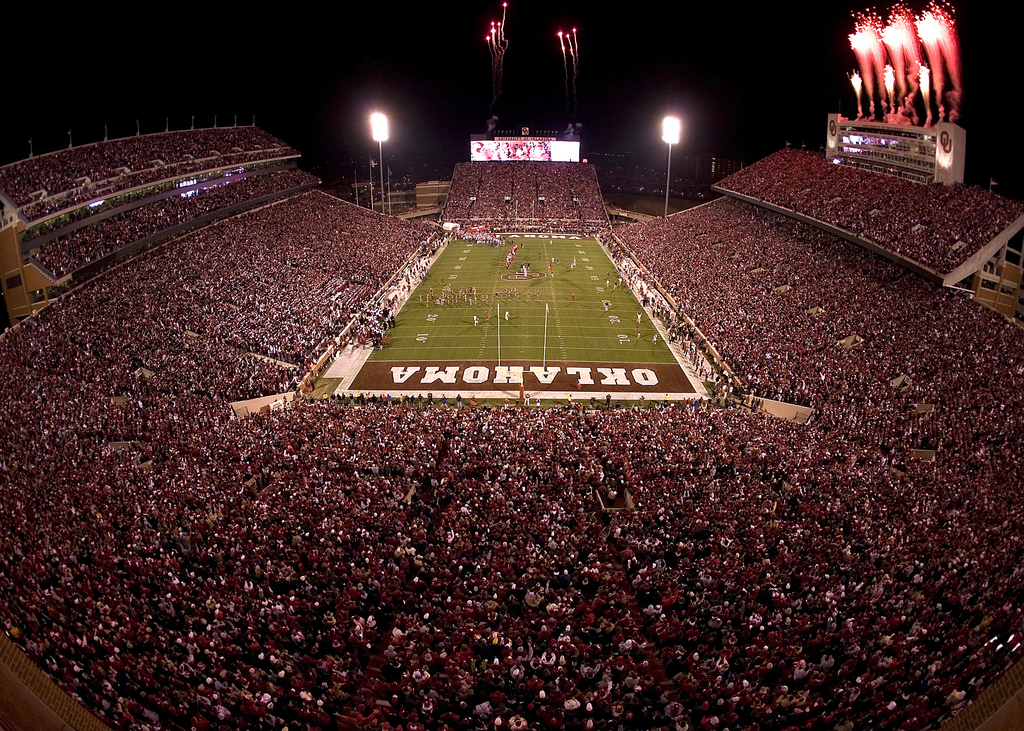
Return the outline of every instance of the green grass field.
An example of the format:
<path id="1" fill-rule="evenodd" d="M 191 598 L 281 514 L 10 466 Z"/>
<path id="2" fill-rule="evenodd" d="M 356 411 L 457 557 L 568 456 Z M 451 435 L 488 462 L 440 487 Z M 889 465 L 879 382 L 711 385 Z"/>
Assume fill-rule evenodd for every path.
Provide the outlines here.
<path id="1" fill-rule="evenodd" d="M 547 361 L 646 363 L 674 363 L 675 359 L 660 336 L 654 343 L 655 327 L 626 285 L 616 286 L 617 272 L 599 244 L 594 239 L 537 239 L 515 239 L 521 245 L 511 268 L 506 270 L 505 259 L 510 247 L 455 241 L 449 243 L 396 319 L 396 326 L 387 332 L 387 346 L 371 355 L 371 361 L 498 361 L 499 328 L 502 361 L 530 361 L 539 366 L 544 358 L 545 305 L 551 306 L 547 318 Z M 432 288 L 435 300 L 449 284 L 455 295 L 463 288 L 476 286 L 478 303 L 457 302 L 438 305 L 429 298 Z M 528 261 L 532 273 L 544 276 L 528 280 L 510 281 L 501 277 L 514 274 Z M 495 290 L 519 289 L 519 296 L 494 297 Z M 552 271 L 547 264 L 555 257 Z"/>

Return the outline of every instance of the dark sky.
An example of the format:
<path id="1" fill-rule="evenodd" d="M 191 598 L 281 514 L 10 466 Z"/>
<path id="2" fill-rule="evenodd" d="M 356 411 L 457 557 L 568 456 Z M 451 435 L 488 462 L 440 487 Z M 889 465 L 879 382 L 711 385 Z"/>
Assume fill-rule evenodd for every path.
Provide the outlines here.
<path id="1" fill-rule="evenodd" d="M 38 153 L 65 147 L 69 127 L 77 144 L 101 139 L 106 121 L 112 137 L 133 134 L 138 117 L 144 132 L 161 131 L 167 115 L 172 128 L 188 127 L 192 113 L 202 126 L 250 119 L 303 151 L 304 166 L 326 177 L 350 170 L 376 148 L 369 135 L 367 115 L 376 108 L 390 115 L 392 139 L 385 144 L 385 155 L 396 174 L 432 169 L 443 176 L 468 155 L 468 135 L 484 131 L 492 94 L 490 59 L 484 39 L 490 20 L 500 17 L 501 2 L 385 3 L 80 3 L 64 6 L 33 2 L 20 4 L 5 18 L 8 44 L 7 106 L 0 122 L 0 163 L 26 157 L 30 135 Z M 846 75 L 857 63 L 846 39 L 853 26 L 850 12 L 868 7 L 867 2 L 778 2 L 745 9 L 739 3 L 547 2 L 512 0 L 508 9 L 502 94 L 495 105 L 500 127 L 563 129 L 571 119 L 582 123 L 583 154 L 633 151 L 661 159 L 660 120 L 669 111 L 684 117 L 683 150 L 754 161 L 791 142 L 817 149 L 823 141 L 827 111 L 853 109 L 854 97 Z M 1013 130 L 1022 65 L 1019 44 L 1023 11 L 1008 4 L 955 2 L 962 47 L 968 182 L 985 183 L 994 176 L 1004 194 L 1021 197 L 1023 156 Z M 557 29 L 579 28 L 578 115 L 567 114 Z"/>

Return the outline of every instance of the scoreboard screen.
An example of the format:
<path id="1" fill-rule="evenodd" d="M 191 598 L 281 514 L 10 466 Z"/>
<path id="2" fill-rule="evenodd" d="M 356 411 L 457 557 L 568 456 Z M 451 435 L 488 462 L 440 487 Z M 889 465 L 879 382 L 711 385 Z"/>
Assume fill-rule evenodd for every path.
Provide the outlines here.
<path id="1" fill-rule="evenodd" d="M 580 162 L 580 143 L 576 141 L 536 140 L 484 140 L 486 141 L 471 141 L 471 161 L 547 161 Z"/>

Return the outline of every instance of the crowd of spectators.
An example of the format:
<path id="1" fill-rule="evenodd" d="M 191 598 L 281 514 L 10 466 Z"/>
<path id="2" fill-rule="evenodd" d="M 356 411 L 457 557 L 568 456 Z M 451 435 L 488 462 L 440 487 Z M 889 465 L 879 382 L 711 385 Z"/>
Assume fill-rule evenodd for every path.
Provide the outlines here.
<path id="1" fill-rule="evenodd" d="M 850 391 L 836 386 L 854 379 L 877 388 L 878 382 L 933 367 L 925 356 L 932 342 L 939 356 L 957 352 L 944 349 L 956 333 L 944 320 L 974 322 L 979 316 L 961 294 L 930 285 L 911 273 L 821 231 L 740 201 L 723 200 L 669 218 L 618 228 L 617 234 L 673 296 L 679 309 L 690 316 L 714 343 L 726 362 L 741 375 L 749 389 L 759 396 L 818 407 L 829 401 L 859 398 L 866 385 Z M 919 314 L 915 317 L 893 315 L 912 305 Z M 848 349 L 839 344 L 852 336 L 864 341 Z M 987 321 L 986 331 L 1001 324 L 997 319 Z M 875 372 L 887 378 L 873 379 Z"/>
<path id="2" fill-rule="evenodd" d="M 35 254 L 36 260 L 59 278 L 124 247 L 163 231 L 189 222 L 201 216 L 247 201 L 318 182 L 314 176 L 299 170 L 265 174 L 235 180 L 216 179 L 208 182 L 208 186 L 157 201 L 78 229 L 70 234 L 47 242 Z"/>
<path id="3" fill-rule="evenodd" d="M 979 495 L 971 479 L 944 484 L 933 474 L 899 476 L 872 454 L 848 465 L 841 434 L 739 412 L 685 408 L 601 411 L 360 408 L 321 401 L 237 422 L 209 412 L 193 429 L 155 430 L 169 414 L 151 402 L 137 409 L 154 439 L 146 471 L 88 439 L 78 443 L 73 464 L 52 463 L 45 497 L 28 476 L 41 466 L 26 456 L 4 474 L 15 515 L 2 534 L 6 631 L 66 688 L 117 727 L 336 728 L 353 718 L 367 728 L 828 729 L 860 727 L 929 728 L 1019 658 L 1021 515 L 1005 515 L 1006 487 Z M 638 510 L 604 518 L 593 497 L 632 492 Z M 375 655 L 383 659 L 379 679 L 366 672 Z"/>
<path id="4" fill-rule="evenodd" d="M 501 161 L 460 163 L 456 166 L 450 191 L 441 220 L 457 222 L 466 227 L 483 224 L 489 228 L 584 233 L 598 233 L 609 226 L 594 166 L 585 164 L 554 162 Z"/>
<path id="5" fill-rule="evenodd" d="M 1020 445 L 1024 444 L 1024 332 L 997 315 L 846 242 L 762 209 L 726 198 L 672 217 L 616 230 L 626 248 L 710 339 L 755 395 L 807 401 L 817 414 L 806 426 L 745 411 L 682 406 L 608 410 L 349 407 L 338 401 L 297 402 L 281 411 L 234 420 L 224 402 L 288 387 L 288 372 L 247 352 L 301 362 L 423 244 L 424 229 L 310 193 L 216 224 L 104 275 L 42 311 L 0 340 L 0 365 L 14 387 L 0 393 L 7 424 L 0 440 L 0 625 L 57 683 L 116 728 L 337 728 L 489 730 L 507 728 L 851 731 L 856 728 L 933 729 L 1023 656 L 1024 538 Z M 629 491 L 636 509 L 604 514 L 597 506 Z M 645 275 L 634 265 L 622 265 L 627 282 Z M 933 461 L 914 459 L 917 448 L 934 450 Z M 652 308 L 668 302 L 648 288 Z"/>
<path id="6" fill-rule="evenodd" d="M 938 184 L 924 185 L 844 165 L 836 165 L 814 153 L 787 149 L 778 152 L 722 180 L 718 186 L 810 217 L 852 233 L 882 248 L 941 274 L 948 274 L 988 243 L 1024 212 L 1024 205 L 981 188 Z"/>
<path id="7" fill-rule="evenodd" d="M 267 132 L 251 126 L 178 131 L 130 137 L 85 145 L 29 158 L 0 167 L 0 189 L 18 206 L 20 214 L 28 220 L 35 220 L 101 195 L 108 195 L 140 185 L 218 167 L 289 156 L 298 156 L 298 152 Z M 33 203 L 33 194 L 42 191 L 47 195 Z"/>
<path id="8" fill-rule="evenodd" d="M 379 215 L 314 191 L 216 223 L 133 260 L 67 296 L 11 335 L 16 339 L 44 326 L 59 334 L 61 361 L 50 370 L 92 382 L 88 367 L 103 362 L 119 377 L 107 385 L 107 398 L 130 390 L 134 371 L 141 366 L 152 373 L 153 387 L 181 393 L 202 392 L 227 402 L 291 389 L 324 340 L 339 335 L 352 317 L 387 279 L 390 269 L 416 252 L 428 235 L 424 227 Z M 298 366 L 292 369 L 272 364 L 267 358 Z"/>

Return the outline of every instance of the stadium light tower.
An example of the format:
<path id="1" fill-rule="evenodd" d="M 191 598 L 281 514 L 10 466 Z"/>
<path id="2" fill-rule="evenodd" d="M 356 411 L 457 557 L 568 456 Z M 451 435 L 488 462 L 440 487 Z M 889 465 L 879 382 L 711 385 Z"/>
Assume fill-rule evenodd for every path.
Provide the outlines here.
<path id="1" fill-rule="evenodd" d="M 371 126 L 373 139 L 379 143 L 381 178 L 381 183 L 380 188 L 382 196 L 382 215 L 384 212 L 384 165 L 382 147 L 382 142 L 388 139 L 388 121 L 385 115 L 381 113 L 375 113 L 371 115 Z"/>
<path id="2" fill-rule="evenodd" d="M 668 204 L 670 184 L 671 154 L 672 145 L 680 142 L 681 123 L 678 118 L 670 117 L 665 117 L 663 121 L 663 131 L 662 138 L 668 145 L 668 155 L 665 206 L 664 217 L 667 218 Z"/>

